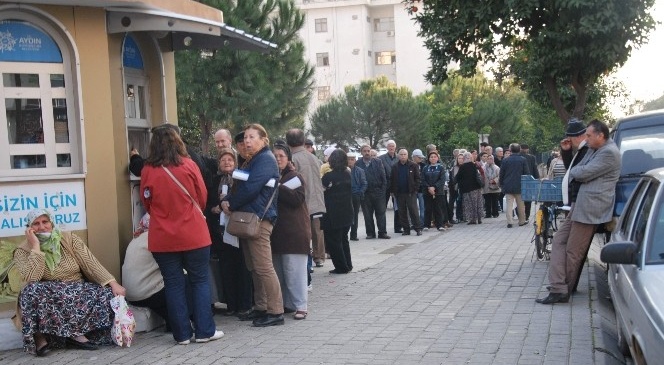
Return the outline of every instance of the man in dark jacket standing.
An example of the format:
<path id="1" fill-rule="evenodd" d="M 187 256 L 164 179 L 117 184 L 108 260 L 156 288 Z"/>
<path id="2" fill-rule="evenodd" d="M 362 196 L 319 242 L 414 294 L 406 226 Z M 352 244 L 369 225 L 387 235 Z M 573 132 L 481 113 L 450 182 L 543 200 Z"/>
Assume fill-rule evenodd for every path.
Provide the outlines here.
<path id="1" fill-rule="evenodd" d="M 356 162 L 356 166 L 364 170 L 367 181 L 367 188 L 363 202 L 362 208 L 365 224 L 367 239 L 371 239 L 376 238 L 376 224 L 378 228 L 378 238 L 387 239 L 392 238 L 387 235 L 386 226 L 386 203 L 385 196 L 387 188 L 387 182 L 384 169 L 383 164 L 379 159 L 371 157 L 371 149 L 369 145 L 363 145 L 361 148 L 362 159 Z M 375 226 L 373 218 L 375 212 L 376 223 Z"/>
<path id="2" fill-rule="evenodd" d="M 348 153 L 348 167 L 350 168 L 351 180 L 351 187 L 353 210 L 353 224 L 350 231 L 350 241 L 358 241 L 357 235 L 358 217 L 360 207 L 364 199 L 364 195 L 368 186 L 364 170 L 356 166 L 356 161 L 357 157 L 355 153 Z"/>
<path id="3" fill-rule="evenodd" d="M 529 153 L 529 146 L 526 144 L 521 144 L 521 155 L 526 159 L 530 174 L 533 178 L 538 179 L 540 178 L 539 173 L 537 166 L 537 162 L 535 156 Z M 525 217 L 528 221 L 530 216 L 531 210 L 531 201 L 524 202 L 525 212 Z"/>
<path id="4" fill-rule="evenodd" d="M 388 140 L 385 145 L 388 152 L 378 157 L 384 166 L 386 179 L 389 185 L 391 179 L 391 175 L 392 167 L 397 163 L 398 159 L 396 149 L 396 142 L 393 140 Z M 402 233 L 402 228 L 400 222 L 398 210 L 399 206 L 395 199 L 393 199 L 394 217 L 394 233 Z M 385 194 L 386 206 L 389 201 L 391 194 L 388 187 Z"/>
<path id="5" fill-rule="evenodd" d="M 500 186 L 503 193 L 505 193 L 507 200 L 506 214 L 507 220 L 507 228 L 513 228 L 513 216 L 514 200 L 517 204 L 517 208 L 518 222 L 519 226 L 523 226 L 528 223 L 525 217 L 525 208 L 524 203 L 521 197 L 521 175 L 531 175 L 527 163 L 526 158 L 520 155 L 520 145 L 516 143 L 512 143 L 509 148 L 512 154 L 503 160 L 500 170 L 499 177 Z"/>
<path id="6" fill-rule="evenodd" d="M 398 162 L 392 166 L 391 177 L 390 191 L 397 201 L 400 222 L 403 229 L 402 235 L 410 235 L 409 215 L 418 236 L 422 235 L 422 227 L 417 206 L 417 195 L 420 185 L 420 170 L 418 165 L 412 161 L 408 160 L 408 152 L 405 148 L 398 151 Z"/>

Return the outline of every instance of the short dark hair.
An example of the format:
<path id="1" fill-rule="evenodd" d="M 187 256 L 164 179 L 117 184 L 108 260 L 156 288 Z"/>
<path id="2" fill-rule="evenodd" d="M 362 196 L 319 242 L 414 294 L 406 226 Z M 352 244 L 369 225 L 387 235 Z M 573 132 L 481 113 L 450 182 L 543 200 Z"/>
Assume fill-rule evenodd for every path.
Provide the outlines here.
<path id="1" fill-rule="evenodd" d="M 595 132 L 600 133 L 603 135 L 605 140 L 608 140 L 610 132 L 608 126 L 603 122 L 597 119 L 595 119 L 588 123 L 587 127 L 588 127 L 592 126 L 595 131 Z"/>
<path id="2" fill-rule="evenodd" d="M 328 158 L 328 162 L 333 171 L 344 170 L 348 165 L 347 156 L 346 152 L 341 149 L 336 148 L 331 154 Z"/>
<path id="3" fill-rule="evenodd" d="M 522 150 L 527 150 L 529 149 L 529 145 L 524 143 L 525 144 L 521 144 L 520 146 Z"/>
<path id="4" fill-rule="evenodd" d="M 304 132 L 300 129 L 294 128 L 289 130 L 286 134 L 286 143 L 291 147 L 296 147 L 303 146 L 305 143 L 305 137 Z"/>
<path id="5" fill-rule="evenodd" d="M 514 153 L 520 153 L 521 150 L 521 146 L 517 143 L 511 143 L 509 147 L 511 152 Z"/>

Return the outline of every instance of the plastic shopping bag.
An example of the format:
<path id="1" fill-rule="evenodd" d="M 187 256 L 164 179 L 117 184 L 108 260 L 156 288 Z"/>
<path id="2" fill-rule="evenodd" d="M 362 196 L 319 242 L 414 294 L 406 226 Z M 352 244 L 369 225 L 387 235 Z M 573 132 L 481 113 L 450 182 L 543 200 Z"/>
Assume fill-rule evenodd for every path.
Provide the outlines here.
<path id="1" fill-rule="evenodd" d="M 119 295 L 114 297 L 110 301 L 111 306 L 115 314 L 114 322 L 111 331 L 112 340 L 117 345 L 121 347 L 124 345 L 130 347 L 134 334 L 135 328 L 135 320 L 132 312 L 129 308 L 124 296 Z"/>

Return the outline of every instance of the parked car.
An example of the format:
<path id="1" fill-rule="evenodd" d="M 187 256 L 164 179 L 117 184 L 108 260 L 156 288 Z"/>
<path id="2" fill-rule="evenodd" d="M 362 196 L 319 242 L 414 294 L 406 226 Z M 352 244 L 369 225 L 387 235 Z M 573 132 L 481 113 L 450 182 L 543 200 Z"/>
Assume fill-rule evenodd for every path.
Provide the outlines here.
<path id="1" fill-rule="evenodd" d="M 660 167 L 664 167 L 664 110 L 658 110 L 639 114 L 619 120 L 611 132 L 611 137 L 620 149 L 622 160 L 621 174 L 616 189 L 616 199 L 614 207 L 614 216 L 620 216 L 628 199 L 637 183 L 646 171 Z"/>
<path id="2" fill-rule="evenodd" d="M 659 168 L 648 172 L 639 180 L 612 234 L 611 242 L 603 247 L 600 256 L 601 260 L 609 264 L 608 279 L 615 312 L 619 347 L 624 354 L 632 356 L 636 364 L 661 364 L 664 358 L 664 168 Z"/>

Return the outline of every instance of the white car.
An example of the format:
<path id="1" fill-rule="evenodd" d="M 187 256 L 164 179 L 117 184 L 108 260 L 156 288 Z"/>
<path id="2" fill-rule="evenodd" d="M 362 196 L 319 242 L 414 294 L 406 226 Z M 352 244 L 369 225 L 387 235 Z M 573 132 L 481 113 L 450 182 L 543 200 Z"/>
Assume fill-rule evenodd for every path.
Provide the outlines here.
<path id="1" fill-rule="evenodd" d="M 624 209 L 616 227 L 612 234 L 611 242 L 601 250 L 601 260 L 609 264 L 608 278 L 613 304 L 615 309 L 619 349 L 626 355 L 631 355 L 636 364 L 660 364 L 664 362 L 664 167 L 646 172 L 636 186 Z"/>

